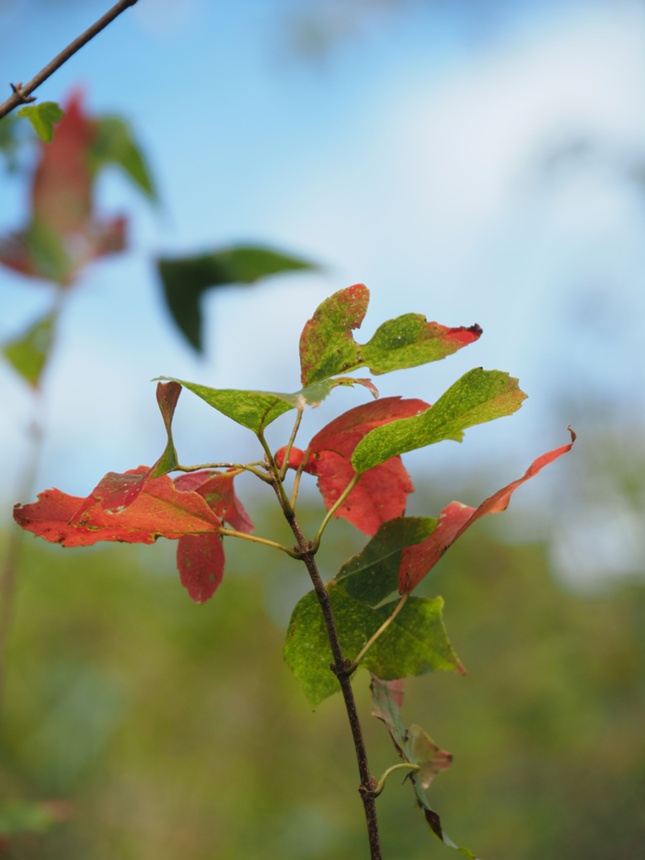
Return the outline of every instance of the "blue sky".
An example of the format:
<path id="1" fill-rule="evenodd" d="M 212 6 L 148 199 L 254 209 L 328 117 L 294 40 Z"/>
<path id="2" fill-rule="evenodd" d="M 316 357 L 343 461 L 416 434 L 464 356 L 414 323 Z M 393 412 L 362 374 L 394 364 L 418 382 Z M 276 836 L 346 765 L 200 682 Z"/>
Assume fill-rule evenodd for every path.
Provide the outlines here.
<path id="1" fill-rule="evenodd" d="M 153 212 L 116 174 L 104 177 L 97 202 L 104 213 L 125 211 L 131 218 L 131 252 L 92 267 L 66 309 L 60 345 L 47 377 L 47 439 L 37 484 L 85 494 L 106 470 L 122 470 L 156 458 L 164 439 L 149 379 L 164 373 L 218 386 L 294 390 L 299 386 L 296 361 L 299 330 L 320 300 L 335 290 L 362 280 L 373 294 L 361 339 L 386 318 L 413 310 L 448 325 L 482 324 L 483 339 L 442 364 L 377 379 L 382 394 L 402 393 L 432 401 L 463 372 L 477 365 L 511 371 L 531 397 L 513 418 L 470 430 L 464 443 L 415 455 L 410 466 L 430 472 L 497 463 L 490 491 L 516 476 L 542 451 L 566 442 L 566 427 L 587 399 L 616 403 L 626 423 L 643 427 L 645 353 L 639 328 L 645 312 L 643 191 L 625 178 L 625 165 L 645 157 L 645 8 L 639 2 L 488 3 L 489 16 L 473 17 L 471 4 L 408 2 L 367 19 L 320 58 L 302 58 L 289 37 L 289 2 L 209 3 L 142 0 L 47 82 L 39 97 L 58 100 L 80 83 L 92 113 L 118 112 L 130 120 L 158 181 L 163 209 Z M 269 244 L 321 262 L 322 273 L 276 278 L 259 289 L 222 291 L 208 300 L 206 359 L 197 359 L 170 327 L 151 263 L 151 257 L 249 241 Z M 26 79 L 106 7 L 98 2 L 48 4 L 18 0 L 0 8 L 0 80 Z M 176 420 L 182 460 L 213 458 L 213 440 L 233 458 L 247 454 L 246 439 L 185 394 Z M 11 499 L 32 402 L 8 369 L 1 368 L 0 440 L 10 456 L 2 495 Z M 51 300 L 48 291 L 0 270 L 0 339 L 16 333 Z M 19 226 L 25 208 L 20 183 L 2 177 L 0 229 Z M 587 159 L 546 170 L 547 155 L 574 139 L 590 139 L 598 151 Z M 560 518 L 568 516 L 553 472 L 524 493 L 548 502 Z M 342 392 L 337 401 L 344 409 L 359 402 L 359 394 Z M 310 420 L 312 429 L 333 416 L 331 404 Z M 29 12 L 29 39 L 16 35 Z"/>

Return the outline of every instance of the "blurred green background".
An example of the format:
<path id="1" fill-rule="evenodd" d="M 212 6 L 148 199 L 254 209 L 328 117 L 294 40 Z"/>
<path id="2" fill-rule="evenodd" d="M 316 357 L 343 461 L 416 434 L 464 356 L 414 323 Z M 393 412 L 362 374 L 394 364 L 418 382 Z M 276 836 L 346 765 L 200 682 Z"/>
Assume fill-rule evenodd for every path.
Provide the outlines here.
<path id="1" fill-rule="evenodd" d="M 116 857 L 135 860 L 274 858 L 356 858 L 367 854 L 354 760 L 341 701 L 335 696 L 313 714 L 280 657 L 284 628 L 295 597 L 306 587 L 296 564 L 254 547 L 227 546 L 229 564 L 224 583 L 212 602 L 200 607 L 191 603 L 176 579 L 172 544 L 70 551 L 26 541 L 11 651 L 0 792 L 17 800 L 64 800 L 63 821 L 44 833 L 16 835 L 11 842 L 16 860 L 100 860 Z M 508 545 L 480 524 L 449 552 L 424 590 L 445 596 L 448 632 L 469 673 L 464 678 L 443 673 L 408 681 L 404 720 L 421 723 L 437 742 L 456 756 L 452 769 L 438 777 L 429 793 L 449 835 L 484 858 L 634 859 L 644 840 L 645 738 L 644 731 L 645 588 L 641 579 L 586 596 L 571 594 L 553 581 L 544 544 Z M 391 777 L 379 803 L 385 857 L 413 860 L 450 854 L 429 832 L 414 804 L 412 790 Z M 397 761 L 385 729 L 371 717 L 366 674 L 359 672 L 355 682 L 375 773 Z M 334 524 L 322 560 L 329 573 L 360 546 L 348 527 Z M 258 523 L 260 534 L 272 526 L 268 514 Z"/>

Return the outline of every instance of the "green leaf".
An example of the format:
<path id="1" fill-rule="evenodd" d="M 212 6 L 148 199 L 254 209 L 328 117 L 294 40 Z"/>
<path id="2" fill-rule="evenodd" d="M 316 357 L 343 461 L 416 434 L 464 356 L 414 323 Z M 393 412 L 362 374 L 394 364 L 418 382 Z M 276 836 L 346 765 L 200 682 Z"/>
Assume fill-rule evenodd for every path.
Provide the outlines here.
<path id="1" fill-rule="evenodd" d="M 411 675 L 418 675 L 437 670 L 464 671 L 448 640 L 442 618 L 443 598 L 410 598 L 391 624 L 369 649 L 361 661 L 362 665 L 384 680 Z M 292 615 L 287 633 L 284 652 L 286 662 L 301 684 L 310 704 L 315 708 L 327 697 L 340 690 L 340 684 L 329 666 L 333 662 L 323 618 L 315 592 L 311 591 L 298 602 Z M 352 597 L 345 591 L 341 583 L 328 583 L 329 596 L 343 654 L 351 661 L 356 658 L 366 643 L 390 616 L 399 601 L 394 601 L 375 609 Z"/>
<path id="2" fill-rule="evenodd" d="M 357 446 L 352 457 L 352 465 L 359 474 L 394 456 L 447 439 L 461 442 L 465 428 L 515 413 L 526 396 L 519 388 L 518 380 L 501 371 L 486 371 L 477 367 L 463 375 L 434 405 L 419 415 L 395 421 L 376 428 L 366 435 Z"/>
<path id="3" fill-rule="evenodd" d="M 336 293 L 324 301 L 304 327 L 300 341 L 301 379 L 304 385 L 365 366 L 376 375 L 416 366 L 441 359 L 478 339 L 483 332 L 479 326 L 451 328 L 427 320 L 422 314 L 409 313 L 383 323 L 368 342 L 362 346 L 353 339 L 352 331 L 361 326 L 368 306 L 369 292 L 363 284 L 357 284 Z"/>
<path id="4" fill-rule="evenodd" d="M 49 101 L 36 104 L 28 105 L 23 107 L 17 112 L 17 116 L 28 118 L 38 136 L 45 142 L 51 142 L 54 132 L 54 124 L 60 120 L 63 116 L 63 111 L 57 103 Z"/>
<path id="5" fill-rule="evenodd" d="M 369 381 L 349 378 L 338 378 L 313 385 L 294 393 L 279 393 L 248 390 L 216 389 L 195 383 L 167 377 L 162 377 L 158 379 L 176 382 L 196 394 L 213 408 L 257 434 L 283 414 L 293 409 L 302 409 L 307 406 L 316 407 L 337 386 L 351 386 L 358 384 L 373 389 Z"/>
<path id="6" fill-rule="evenodd" d="M 12 113 L 0 119 L 0 152 L 4 157 L 6 162 L 6 166 L 9 171 L 16 171 L 18 164 L 16 155 L 20 145 L 20 139 L 17 133 L 17 126 L 21 124 Z"/>
<path id="7" fill-rule="evenodd" d="M 89 148 L 89 158 L 92 171 L 95 174 L 105 166 L 112 165 L 121 168 L 137 188 L 152 201 L 157 202 L 157 193 L 142 151 L 133 138 L 128 123 L 116 116 L 105 116 L 95 120 L 96 135 Z"/>
<path id="8" fill-rule="evenodd" d="M 344 564 L 334 580 L 342 586 L 349 596 L 366 604 L 371 607 L 375 607 L 392 594 L 398 591 L 402 551 L 409 546 L 419 544 L 435 531 L 437 520 L 432 518 L 399 517 L 385 522 L 361 552 Z"/>
<path id="9" fill-rule="evenodd" d="M 3 346 L 2 352 L 5 357 L 19 374 L 34 388 L 38 387 L 41 376 L 53 345 L 54 335 L 54 324 L 55 314 L 51 312 L 28 328 L 26 332 L 17 338 L 10 341 Z"/>
<path id="10" fill-rule="evenodd" d="M 165 300 L 175 323 L 191 345 L 198 352 L 202 352 L 202 315 L 201 302 L 203 294 L 210 289 L 229 284 L 252 284 L 265 277 L 290 271 L 316 270 L 317 266 L 307 261 L 262 247 L 237 246 L 217 251 L 175 259 L 161 258 L 157 261 L 158 270 L 162 281 Z"/>

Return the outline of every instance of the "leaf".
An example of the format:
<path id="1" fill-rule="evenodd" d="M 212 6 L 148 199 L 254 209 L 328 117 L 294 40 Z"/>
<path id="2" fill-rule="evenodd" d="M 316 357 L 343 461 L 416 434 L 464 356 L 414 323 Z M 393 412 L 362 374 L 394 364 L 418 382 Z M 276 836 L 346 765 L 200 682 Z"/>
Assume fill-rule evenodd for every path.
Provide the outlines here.
<path id="1" fill-rule="evenodd" d="M 333 388 L 339 385 L 346 386 L 363 385 L 374 393 L 375 389 L 368 380 L 345 378 L 336 379 L 315 384 L 292 394 L 244 390 L 216 389 L 199 384 L 177 379 L 172 380 L 193 392 L 213 408 L 257 434 L 261 432 L 279 417 L 292 409 L 303 409 L 307 406 L 316 407 L 326 398 Z M 163 380 L 172 379 L 168 377 L 159 377 Z"/>
<path id="2" fill-rule="evenodd" d="M 175 323 L 192 347 L 198 352 L 202 352 L 202 316 L 201 299 L 206 291 L 219 286 L 234 284 L 252 284 L 265 277 L 290 271 L 309 271 L 318 269 L 313 263 L 266 248 L 251 246 L 236 246 L 207 253 L 179 258 L 159 258 L 156 263 L 162 281 L 165 301 Z"/>
<path id="3" fill-rule="evenodd" d="M 185 535 L 179 539 L 177 550 L 177 565 L 180 575 L 180 581 L 187 590 L 191 598 L 198 604 L 204 603 L 212 597 L 222 581 L 225 561 L 221 537 L 217 534 Z"/>
<path id="4" fill-rule="evenodd" d="M 14 506 L 14 519 L 23 528 L 49 541 L 66 546 L 87 546 L 102 541 L 119 541 L 131 543 L 152 543 L 161 536 L 174 540 L 188 534 L 200 534 L 217 532 L 221 523 L 201 495 L 194 492 L 180 492 L 168 476 L 149 479 L 141 492 L 136 477 L 149 471 L 148 467 L 142 466 L 125 474 L 108 473 L 86 499 L 68 495 L 56 489 L 49 490 L 39 494 L 37 503 Z M 128 492 L 134 486 L 138 496 L 129 505 Z M 111 512 L 120 498 L 123 508 L 120 512 Z"/>
<path id="5" fill-rule="evenodd" d="M 443 599 L 411 598 L 385 631 L 368 650 L 360 664 L 384 679 L 423 674 L 437 670 L 464 671 L 447 638 L 442 618 Z M 300 683 L 310 704 L 315 708 L 327 697 L 340 690 L 338 680 L 330 668 L 332 658 L 323 617 L 315 592 L 311 591 L 298 602 L 292 615 L 286 637 L 284 653 L 286 662 Z M 365 644 L 391 615 L 398 601 L 374 609 L 349 595 L 340 583 L 333 582 L 328 585 L 329 596 L 343 654 L 351 661 L 357 657 Z"/>
<path id="6" fill-rule="evenodd" d="M 224 473 L 207 470 L 183 474 L 175 479 L 175 486 L 182 491 L 193 491 L 202 496 L 217 516 L 238 531 L 245 533 L 253 532 L 253 524 L 245 509 L 235 493 L 233 481 L 238 472 L 232 469 Z"/>
<path id="7" fill-rule="evenodd" d="M 436 528 L 437 520 L 432 518 L 406 517 L 398 517 L 382 524 L 375 535 L 361 551 L 342 566 L 336 576 L 335 581 L 341 585 L 349 596 L 374 608 L 395 593 L 398 589 L 402 555 L 407 547 L 423 542 Z"/>
<path id="8" fill-rule="evenodd" d="M 408 731 L 408 748 L 410 752 L 410 760 L 419 765 L 420 769 L 416 776 L 423 789 L 428 789 L 431 783 L 438 774 L 451 766 L 454 756 L 440 748 L 420 726 L 413 724 Z"/>
<path id="9" fill-rule="evenodd" d="M 318 307 L 313 316 L 306 324 L 300 337 L 301 381 L 305 386 L 349 370 L 356 366 L 357 350 L 351 331 L 361 326 L 369 301 L 369 290 L 362 284 L 356 284 L 333 294 Z"/>
<path id="10" fill-rule="evenodd" d="M 47 143 L 51 142 L 54 134 L 54 124 L 60 121 L 63 116 L 63 111 L 57 103 L 49 101 L 25 106 L 17 112 L 17 116 L 27 118 L 40 138 Z"/>
<path id="11" fill-rule="evenodd" d="M 125 219 L 120 216 L 104 222 L 95 217 L 93 202 L 94 180 L 88 154 L 96 135 L 94 123 L 83 109 L 80 93 L 75 92 L 65 104 L 64 113 L 51 143 L 42 144 L 31 188 L 31 218 L 26 226 L 0 241 L 0 262 L 25 275 L 54 281 L 62 286 L 71 285 L 82 267 L 96 258 L 122 250 L 125 245 Z"/>
<path id="12" fill-rule="evenodd" d="M 103 167 L 112 165 L 120 167 L 137 188 L 153 202 L 158 200 L 156 190 L 142 151 L 133 138 L 129 125 L 118 116 L 102 116 L 94 121 L 95 135 L 88 152 L 89 161 L 92 174 L 97 174 Z"/>
<path id="13" fill-rule="evenodd" d="M 502 512 L 507 509 L 512 495 L 517 488 L 540 472 L 544 467 L 570 451 L 576 439 L 575 433 L 570 429 L 572 441 L 566 445 L 548 452 L 535 459 L 523 476 L 498 491 L 479 505 L 476 509 L 454 501 L 442 510 L 437 527 L 427 539 L 403 550 L 399 578 L 399 589 L 401 593 L 411 592 L 436 564 L 447 550 L 468 527 L 487 514 Z"/>
<path id="14" fill-rule="evenodd" d="M 151 470 L 150 477 L 158 477 L 176 469 L 178 465 L 177 453 L 174 444 L 172 433 L 172 421 L 181 390 L 181 384 L 172 381 L 167 383 L 158 383 L 156 390 L 156 397 L 167 434 L 167 443 L 164 451 Z"/>
<path id="15" fill-rule="evenodd" d="M 487 371 L 477 368 L 466 373 L 444 393 L 438 401 L 419 415 L 393 422 L 373 430 L 358 444 L 352 457 L 352 464 L 357 472 L 361 473 L 394 456 L 447 439 L 461 442 L 465 428 L 511 414 L 519 409 L 526 396 L 518 387 L 518 380 L 501 371 Z"/>
<path id="16" fill-rule="evenodd" d="M 409 313 L 383 323 L 366 345 L 357 344 L 351 332 L 360 327 L 363 321 L 369 300 L 369 292 L 363 284 L 357 284 L 336 293 L 322 303 L 304 327 L 300 341 L 301 379 L 304 386 L 366 365 L 375 375 L 416 366 L 441 359 L 478 339 L 483 332 L 479 326 L 451 328 L 427 321 L 424 315 Z"/>
<path id="17" fill-rule="evenodd" d="M 440 771 L 449 768 L 452 762 L 452 756 L 438 747 L 421 727 L 413 724 L 408 731 L 404 727 L 401 714 L 403 702 L 403 682 L 399 680 L 383 680 L 372 673 L 371 688 L 373 706 L 372 715 L 384 722 L 400 757 L 405 761 L 419 766 L 419 771 L 407 776 L 414 789 L 417 803 L 434 835 L 446 845 L 472 860 L 478 860 L 473 852 L 454 843 L 444 832 L 439 815 L 431 808 L 424 791 Z"/>
<path id="18" fill-rule="evenodd" d="M 50 313 L 30 326 L 24 334 L 6 343 L 3 347 L 2 351 L 5 357 L 19 374 L 34 388 L 38 387 L 42 373 L 53 346 L 54 334 L 54 321 L 55 313 Z"/>
<path id="19" fill-rule="evenodd" d="M 305 453 L 292 448 L 290 465 L 297 460 L 303 463 L 303 470 L 317 477 L 320 491 L 327 509 L 331 508 L 355 476 L 355 471 L 351 463 L 353 451 L 362 438 L 374 428 L 407 416 L 415 415 L 429 407 L 424 401 L 414 399 L 404 400 L 399 397 L 390 397 L 362 405 L 349 410 L 331 422 L 313 437 Z M 343 517 L 367 534 L 374 534 L 382 523 L 403 514 L 408 494 L 414 489 L 410 478 L 399 457 L 394 457 L 365 473 L 340 507 L 334 513 L 334 517 Z M 275 454 L 279 463 L 284 453 L 284 448 Z"/>

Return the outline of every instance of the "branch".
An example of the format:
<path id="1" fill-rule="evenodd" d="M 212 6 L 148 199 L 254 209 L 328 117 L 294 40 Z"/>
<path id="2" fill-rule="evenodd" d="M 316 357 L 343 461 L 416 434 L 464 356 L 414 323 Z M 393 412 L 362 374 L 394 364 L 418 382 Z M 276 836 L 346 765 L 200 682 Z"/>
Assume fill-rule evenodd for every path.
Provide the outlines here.
<path id="1" fill-rule="evenodd" d="M 35 101 L 35 98 L 29 95 L 88 42 L 104 29 L 117 17 L 128 8 L 136 4 L 137 0 L 119 0 L 110 10 L 84 32 L 74 40 L 24 86 L 20 83 L 10 85 L 13 91 L 13 95 L 0 105 L 0 119 L 20 105 Z"/>

